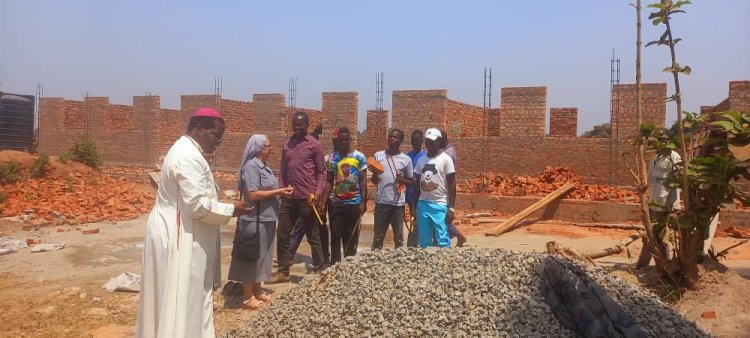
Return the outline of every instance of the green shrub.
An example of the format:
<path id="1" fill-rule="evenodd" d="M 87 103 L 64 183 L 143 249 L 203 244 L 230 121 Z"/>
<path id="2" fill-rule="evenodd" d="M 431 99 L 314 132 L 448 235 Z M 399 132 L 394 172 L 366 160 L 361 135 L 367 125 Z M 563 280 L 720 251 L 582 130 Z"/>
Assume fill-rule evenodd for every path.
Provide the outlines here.
<path id="1" fill-rule="evenodd" d="M 71 160 L 71 155 L 68 153 L 63 153 L 65 154 L 61 154 L 58 158 L 58 161 L 61 163 L 65 164 Z"/>
<path id="2" fill-rule="evenodd" d="M 41 178 L 45 176 L 49 171 L 49 156 L 45 154 L 41 154 L 32 164 L 30 170 L 30 176 L 33 178 Z"/>
<path id="3" fill-rule="evenodd" d="M 86 164 L 92 168 L 97 169 L 101 166 L 103 162 L 97 150 L 94 140 L 86 134 L 81 134 L 76 140 L 69 152 L 70 159 Z"/>
<path id="4" fill-rule="evenodd" d="M 0 165 L 0 184 L 11 184 L 15 183 L 21 179 L 22 175 L 21 165 L 16 161 L 9 161 Z"/>

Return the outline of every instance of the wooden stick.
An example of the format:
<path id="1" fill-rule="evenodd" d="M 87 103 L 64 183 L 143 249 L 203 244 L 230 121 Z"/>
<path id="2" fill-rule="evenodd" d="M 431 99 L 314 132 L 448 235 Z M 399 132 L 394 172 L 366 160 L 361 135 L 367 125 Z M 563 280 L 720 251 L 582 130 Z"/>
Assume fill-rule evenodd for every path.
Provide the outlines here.
<path id="1" fill-rule="evenodd" d="M 596 259 L 604 257 L 615 254 L 621 253 L 626 247 L 643 236 L 635 234 L 629 236 L 625 238 L 618 244 L 612 247 L 606 248 L 599 251 L 594 252 L 585 254 L 587 255 L 585 256 L 591 259 Z"/>
<path id="2" fill-rule="evenodd" d="M 465 215 L 466 218 L 475 218 L 486 217 L 490 217 L 493 215 L 490 213 L 479 212 L 477 213 L 470 213 Z"/>
<path id="3" fill-rule="evenodd" d="M 516 225 L 519 222 L 527 217 L 535 211 L 540 209 L 556 199 L 560 198 L 575 188 L 575 184 L 571 183 L 566 183 L 566 184 L 538 201 L 512 217 L 499 226 L 484 233 L 487 236 L 498 236 L 506 232 Z"/>
<path id="4" fill-rule="evenodd" d="M 748 242 L 750 240 L 746 239 L 745 239 L 721 251 L 714 256 L 717 257 L 717 258 L 725 255 L 729 253 L 729 250 L 744 244 Z"/>

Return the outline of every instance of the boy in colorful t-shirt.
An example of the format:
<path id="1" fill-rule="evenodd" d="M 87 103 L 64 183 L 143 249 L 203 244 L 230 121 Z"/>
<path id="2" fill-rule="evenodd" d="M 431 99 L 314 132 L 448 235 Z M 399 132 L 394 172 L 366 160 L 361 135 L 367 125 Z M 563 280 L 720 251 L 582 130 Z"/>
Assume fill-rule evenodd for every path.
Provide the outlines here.
<path id="1" fill-rule="evenodd" d="M 341 246 L 343 245 L 344 257 L 356 254 L 360 230 L 358 226 L 361 215 L 366 212 L 366 206 L 367 186 L 366 182 L 367 174 L 366 158 L 362 153 L 356 150 L 350 150 L 351 136 L 347 127 L 341 127 L 334 131 L 332 137 L 338 144 L 338 149 L 326 157 L 326 166 L 328 179 L 324 196 L 328 197 L 332 193 L 332 202 L 330 206 L 333 210 L 333 218 L 331 226 L 331 264 L 341 261 Z"/>

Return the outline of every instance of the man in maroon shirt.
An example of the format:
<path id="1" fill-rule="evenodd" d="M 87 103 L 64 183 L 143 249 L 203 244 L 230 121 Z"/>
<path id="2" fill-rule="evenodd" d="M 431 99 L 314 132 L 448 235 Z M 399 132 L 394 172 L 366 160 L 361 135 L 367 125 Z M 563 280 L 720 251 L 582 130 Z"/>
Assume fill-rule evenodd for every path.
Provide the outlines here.
<path id="1" fill-rule="evenodd" d="M 298 219 L 304 223 L 306 237 L 311 247 L 313 262 L 313 270 L 318 271 L 325 269 L 320 236 L 319 223 L 313 210 L 308 201 L 309 195 L 314 195 L 318 204 L 323 201 L 322 195 L 326 184 L 326 172 L 322 147 L 319 141 L 312 136 L 308 134 L 309 118 L 305 112 L 296 112 L 292 117 L 293 136 L 283 145 L 282 151 L 279 182 L 281 187 L 290 186 L 295 190 L 290 198 L 282 197 L 279 212 L 277 232 L 277 253 L 279 268 L 267 284 L 290 282 L 289 272 L 293 257 L 290 251 L 290 237 L 293 226 Z M 325 210 L 321 206 L 317 206 L 318 210 Z"/>

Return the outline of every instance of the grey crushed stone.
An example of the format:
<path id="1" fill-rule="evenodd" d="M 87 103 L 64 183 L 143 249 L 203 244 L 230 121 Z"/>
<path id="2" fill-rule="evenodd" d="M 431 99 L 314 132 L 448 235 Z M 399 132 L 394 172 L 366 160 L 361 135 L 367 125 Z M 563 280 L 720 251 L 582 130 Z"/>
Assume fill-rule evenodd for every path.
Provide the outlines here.
<path id="1" fill-rule="evenodd" d="M 542 285 L 540 266 L 547 254 L 518 252 L 499 249 L 426 249 L 402 248 L 397 250 L 377 251 L 350 257 L 319 275 L 306 278 L 296 287 L 281 295 L 267 307 L 259 311 L 241 328 L 226 333 L 223 337 L 311 337 L 434 336 L 571 337 L 576 336 L 561 325 L 549 308 L 541 291 Z M 700 337 L 709 336 L 694 323 L 663 303 L 654 295 L 594 267 L 585 267 L 587 272 L 635 321 L 651 337 Z"/>

